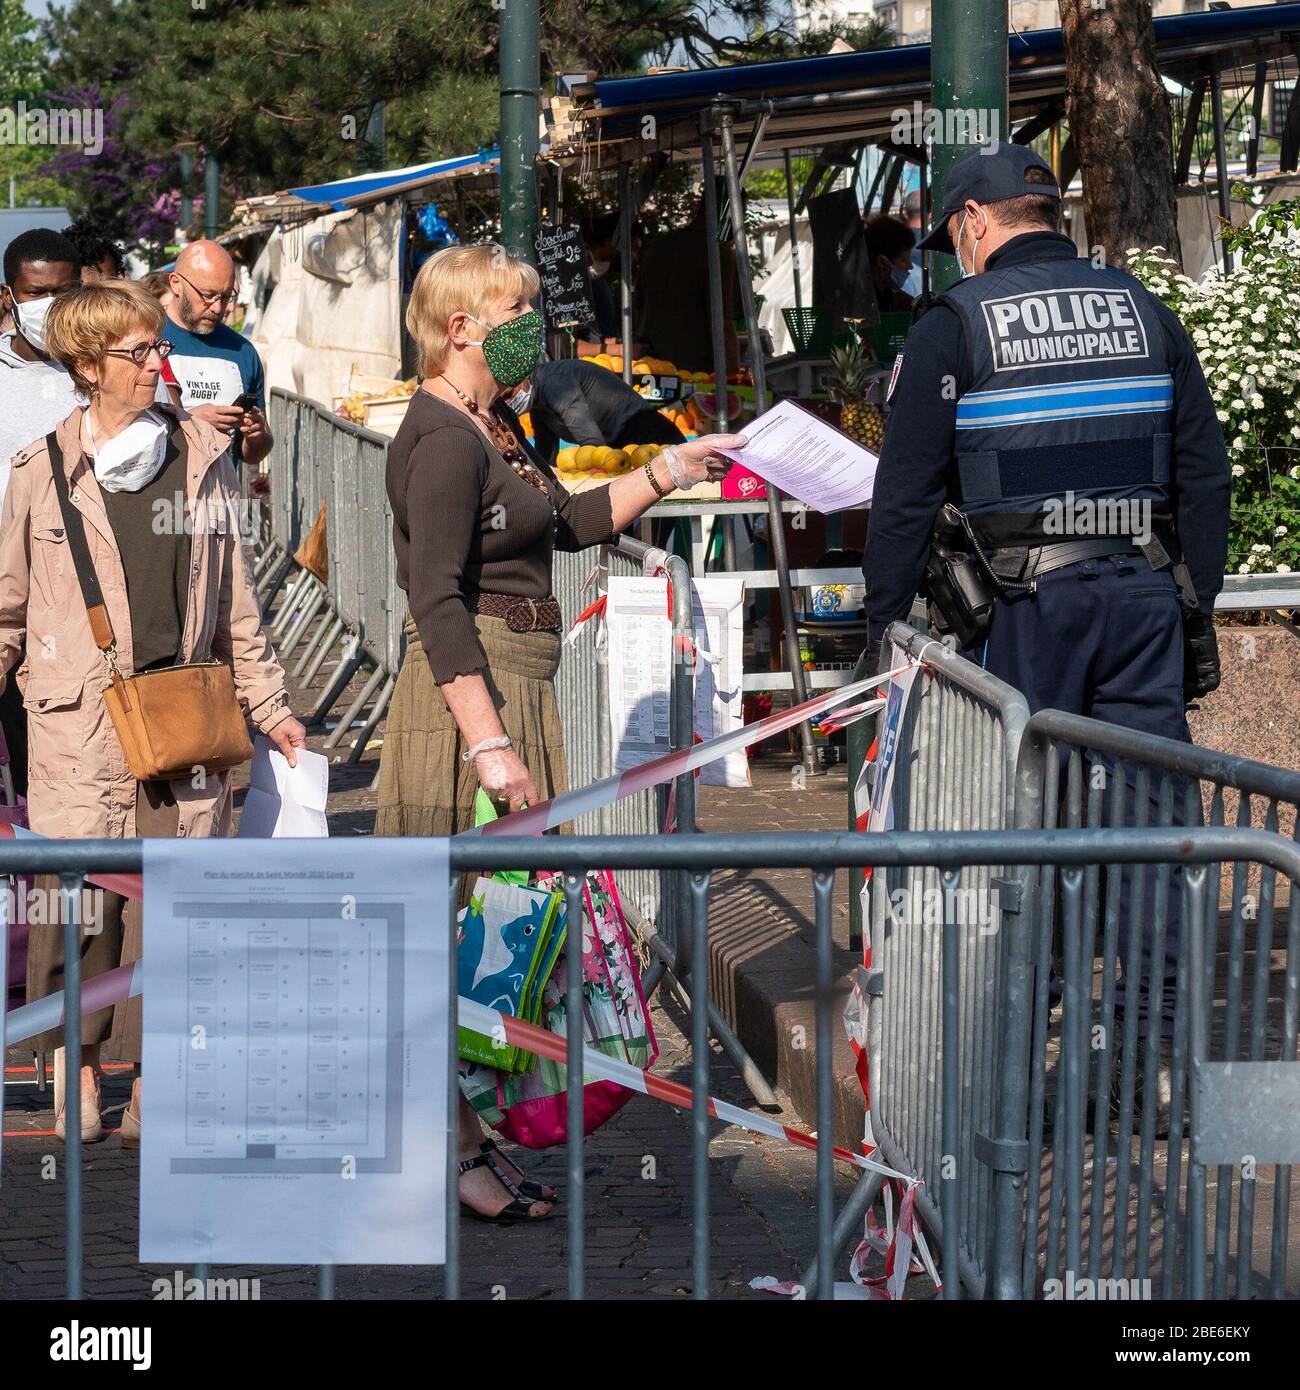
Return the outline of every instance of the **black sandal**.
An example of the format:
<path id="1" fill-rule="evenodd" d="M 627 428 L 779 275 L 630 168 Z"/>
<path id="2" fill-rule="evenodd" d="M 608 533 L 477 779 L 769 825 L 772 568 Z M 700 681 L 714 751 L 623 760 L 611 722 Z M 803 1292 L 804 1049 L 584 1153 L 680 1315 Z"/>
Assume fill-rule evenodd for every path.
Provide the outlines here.
<path id="1" fill-rule="evenodd" d="M 512 1196 L 513 1201 L 492 1216 L 480 1212 L 462 1199 L 460 1205 L 462 1215 L 489 1224 L 508 1225 L 549 1219 L 553 1212 L 548 1212 L 535 1216 L 531 1214 L 531 1206 L 539 1199 L 525 1197 L 520 1188 L 504 1177 L 490 1163 L 486 1156 L 482 1154 L 474 1158 L 460 1162 L 458 1166 L 459 1175 L 481 1166 L 487 1166 Z"/>
<path id="2" fill-rule="evenodd" d="M 505 1160 L 494 1140 L 489 1137 L 484 1139 L 480 1145 L 480 1152 L 484 1157 L 490 1169 L 513 1194 L 535 1201 L 543 1201 L 553 1205 L 559 1201 L 558 1191 L 549 1196 L 544 1192 L 545 1184 L 523 1177 L 516 1185 L 502 1165 Z"/>

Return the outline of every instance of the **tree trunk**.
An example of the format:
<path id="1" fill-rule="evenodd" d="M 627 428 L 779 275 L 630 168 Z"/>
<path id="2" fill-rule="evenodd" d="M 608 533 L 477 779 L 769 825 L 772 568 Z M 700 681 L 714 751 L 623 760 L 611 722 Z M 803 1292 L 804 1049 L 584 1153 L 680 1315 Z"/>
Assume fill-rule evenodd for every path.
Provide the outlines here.
<path id="1" fill-rule="evenodd" d="M 1059 0 L 1067 70 L 1067 118 L 1078 152 L 1082 176 L 1085 224 L 1089 246 L 1102 248 L 1108 264 L 1123 264 L 1126 249 L 1163 246 L 1181 261 L 1173 178 L 1171 107 L 1156 65 L 1150 0 Z"/>

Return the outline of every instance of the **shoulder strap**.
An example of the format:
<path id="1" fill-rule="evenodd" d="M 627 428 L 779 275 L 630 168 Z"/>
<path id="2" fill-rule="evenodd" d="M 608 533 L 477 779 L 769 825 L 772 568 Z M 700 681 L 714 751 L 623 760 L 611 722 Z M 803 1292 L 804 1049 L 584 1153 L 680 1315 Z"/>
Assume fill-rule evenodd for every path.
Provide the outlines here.
<path id="1" fill-rule="evenodd" d="M 111 651 L 115 644 L 115 637 L 108 611 L 90 555 L 82 517 L 72 504 L 69 496 L 63 456 L 54 431 L 46 439 L 50 458 L 55 492 L 58 500 L 74 565 L 86 607 L 93 639 L 101 650 Z"/>

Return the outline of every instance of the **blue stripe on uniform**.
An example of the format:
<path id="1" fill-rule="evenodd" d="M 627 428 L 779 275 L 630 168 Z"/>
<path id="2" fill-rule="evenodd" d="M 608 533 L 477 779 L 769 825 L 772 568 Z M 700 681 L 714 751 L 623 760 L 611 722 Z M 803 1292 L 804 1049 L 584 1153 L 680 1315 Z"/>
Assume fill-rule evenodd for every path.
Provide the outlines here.
<path id="1" fill-rule="evenodd" d="M 956 428 L 976 428 L 1077 418 L 1085 416 L 1157 413 L 1171 409 L 1173 404 L 1172 377 L 1165 375 L 1156 377 L 1132 378 L 1084 383 L 1065 383 L 1029 388 L 970 393 L 957 402 Z"/>

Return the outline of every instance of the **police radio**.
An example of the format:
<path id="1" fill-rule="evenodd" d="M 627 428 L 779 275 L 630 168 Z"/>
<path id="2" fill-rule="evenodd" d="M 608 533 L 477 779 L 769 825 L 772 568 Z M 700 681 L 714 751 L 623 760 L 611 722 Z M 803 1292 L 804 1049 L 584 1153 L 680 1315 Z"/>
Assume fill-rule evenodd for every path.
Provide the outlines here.
<path id="1" fill-rule="evenodd" d="M 984 565 L 966 549 L 968 537 L 961 512 L 953 503 L 945 503 L 936 520 L 922 588 L 928 599 L 932 625 L 942 634 L 951 633 L 962 648 L 972 647 L 983 640 L 990 624 L 998 587 Z"/>

